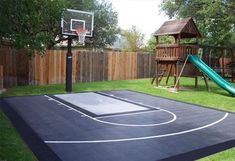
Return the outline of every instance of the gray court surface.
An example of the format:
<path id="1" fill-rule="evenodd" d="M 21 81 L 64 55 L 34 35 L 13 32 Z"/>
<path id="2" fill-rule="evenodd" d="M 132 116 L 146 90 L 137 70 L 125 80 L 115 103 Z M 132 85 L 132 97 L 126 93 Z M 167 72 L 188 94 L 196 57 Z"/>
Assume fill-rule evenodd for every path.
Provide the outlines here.
<path id="1" fill-rule="evenodd" d="M 17 97 L 5 98 L 2 102 L 3 110 L 7 115 L 33 151 L 40 160 L 87 161 L 145 161 L 168 160 L 194 160 L 235 146 L 235 114 L 211 109 L 194 105 L 130 91 L 110 91 L 52 95 L 24 97 Z"/>
<path id="2" fill-rule="evenodd" d="M 84 109 L 97 115 L 108 114 L 112 114 L 126 112 L 132 112 L 137 111 L 148 110 L 147 108 L 128 103 L 105 96 L 99 94 L 93 93 L 80 93 L 78 94 L 68 94 L 54 95 L 57 97 L 61 99 L 74 105 Z"/>

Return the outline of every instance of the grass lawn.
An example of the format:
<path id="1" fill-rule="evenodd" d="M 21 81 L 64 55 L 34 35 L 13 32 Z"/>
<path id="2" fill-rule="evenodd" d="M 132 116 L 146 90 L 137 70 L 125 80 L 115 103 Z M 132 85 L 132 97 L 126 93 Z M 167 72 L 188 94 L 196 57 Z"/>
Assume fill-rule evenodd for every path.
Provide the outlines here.
<path id="1" fill-rule="evenodd" d="M 228 93 L 220 88 L 212 82 L 209 82 L 210 87 L 211 91 L 209 92 L 207 91 L 203 80 L 199 78 L 199 83 L 198 88 L 194 88 L 194 79 L 190 78 L 182 78 L 180 84 L 186 87 L 191 89 L 189 90 L 182 90 L 177 94 L 168 92 L 167 90 L 156 88 L 150 85 L 150 79 L 129 80 L 125 81 L 110 81 L 106 82 L 84 83 L 78 83 L 73 85 L 73 92 L 91 91 L 112 90 L 125 89 L 137 91 L 173 99 L 200 105 L 207 106 L 212 108 L 235 112 L 235 98 L 230 96 Z M 21 140 L 16 132 L 5 116 L 0 112 L 0 126 L 1 131 L 0 136 L 0 160 L 15 161 L 20 159 L 18 158 L 24 158 L 20 160 L 28 161 L 35 161 L 36 159 Z M 64 87 L 63 83 L 58 85 L 34 86 L 28 86 L 14 87 L 9 89 L 2 95 L 3 97 L 14 96 L 37 95 L 47 94 L 64 93 Z M 200 161 L 235 161 L 235 147 L 226 151 L 201 159 Z M 12 151 L 17 151 L 15 153 Z M 235 87 L 235 84 L 232 85 Z"/>
<path id="2" fill-rule="evenodd" d="M 0 109 L 0 160 L 3 161 L 36 161 L 36 158 L 28 148 L 26 144 L 23 142 L 13 126 L 12 126 L 10 122 L 4 114 L 3 114 Z"/>

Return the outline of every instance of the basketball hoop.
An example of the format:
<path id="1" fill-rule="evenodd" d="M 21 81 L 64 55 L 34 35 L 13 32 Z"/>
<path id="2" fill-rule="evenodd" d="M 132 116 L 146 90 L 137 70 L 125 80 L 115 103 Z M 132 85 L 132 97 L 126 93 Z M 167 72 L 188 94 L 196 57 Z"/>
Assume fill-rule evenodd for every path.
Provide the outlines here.
<path id="1" fill-rule="evenodd" d="M 79 27 L 75 29 L 75 33 L 77 34 L 78 38 L 78 43 L 84 45 L 85 43 L 85 39 L 87 31 L 87 30 Z"/>

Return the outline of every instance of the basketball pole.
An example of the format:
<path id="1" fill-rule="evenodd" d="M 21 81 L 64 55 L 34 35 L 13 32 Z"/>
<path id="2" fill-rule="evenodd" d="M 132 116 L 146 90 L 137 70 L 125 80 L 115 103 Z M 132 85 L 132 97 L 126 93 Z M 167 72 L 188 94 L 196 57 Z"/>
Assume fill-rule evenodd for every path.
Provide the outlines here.
<path id="1" fill-rule="evenodd" d="M 67 49 L 66 62 L 66 86 L 65 88 L 66 92 L 70 92 L 68 93 L 72 92 L 72 36 L 69 36 L 68 39 Z"/>

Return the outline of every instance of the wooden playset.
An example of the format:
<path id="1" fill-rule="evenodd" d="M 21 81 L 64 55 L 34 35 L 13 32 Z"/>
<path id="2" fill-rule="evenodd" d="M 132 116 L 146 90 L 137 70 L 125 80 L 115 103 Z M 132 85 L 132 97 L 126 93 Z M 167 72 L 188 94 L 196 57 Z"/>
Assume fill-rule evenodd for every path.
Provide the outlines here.
<path id="1" fill-rule="evenodd" d="M 198 40 L 201 36 L 199 31 L 192 18 L 190 17 L 183 19 L 164 22 L 164 24 L 153 34 L 156 38 L 156 55 L 155 60 L 156 64 L 155 75 L 153 76 L 152 83 L 156 82 L 156 86 L 159 86 L 163 76 L 166 76 L 166 80 L 165 84 L 168 85 L 169 77 L 174 75 L 174 86 L 178 91 L 179 87 L 179 79 L 181 75 L 195 78 L 195 87 L 197 87 L 198 78 L 197 77 L 199 73 L 197 69 L 191 64 L 187 62 L 187 57 L 189 53 L 193 55 L 197 53 L 199 48 L 198 44 Z M 159 36 L 173 36 L 175 41 L 174 44 L 161 44 L 159 40 Z M 192 38 L 196 39 L 196 43 L 192 44 L 184 44 L 180 41 L 185 38 Z M 204 79 L 207 87 L 208 89 L 207 79 Z"/>

